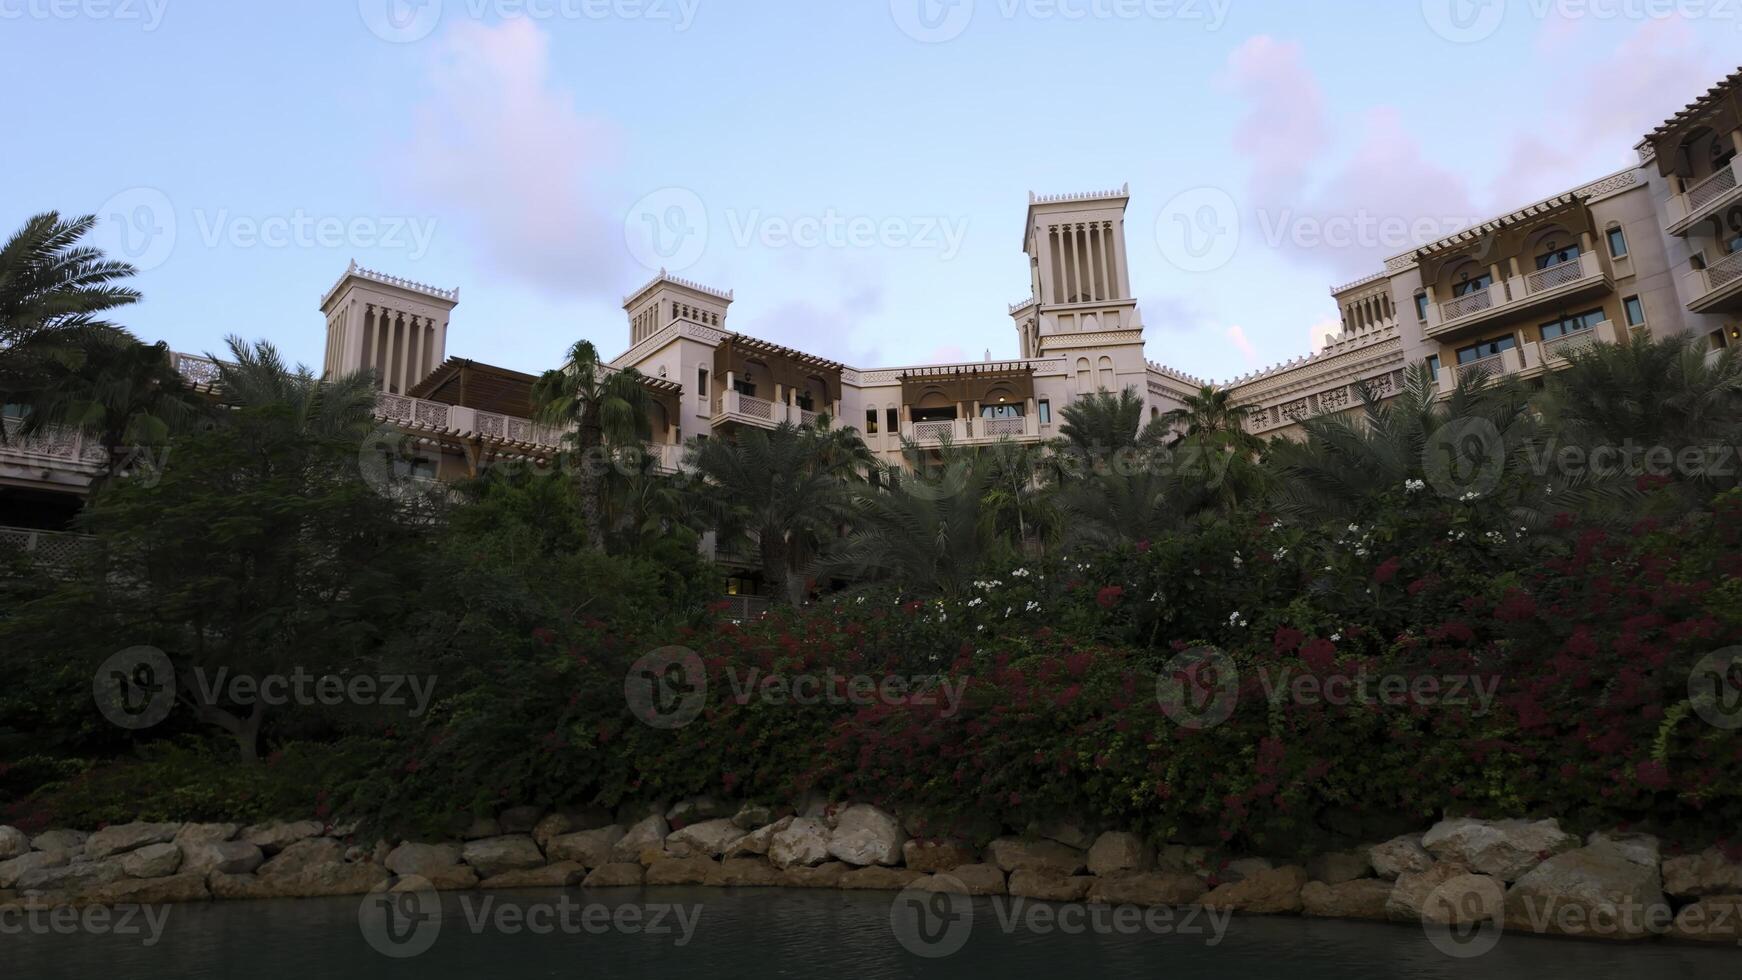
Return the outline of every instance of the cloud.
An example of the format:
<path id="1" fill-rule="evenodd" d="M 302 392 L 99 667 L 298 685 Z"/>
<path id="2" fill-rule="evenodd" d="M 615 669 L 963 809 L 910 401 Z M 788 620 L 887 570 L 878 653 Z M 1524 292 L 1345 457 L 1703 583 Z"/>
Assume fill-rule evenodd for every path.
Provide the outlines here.
<path id="1" fill-rule="evenodd" d="M 1251 105 L 1234 130 L 1234 149 L 1250 157 L 1254 167 L 1251 189 L 1263 198 L 1278 198 L 1296 192 L 1304 182 L 1307 164 L 1329 145 L 1330 135 L 1322 88 L 1304 59 L 1304 48 L 1300 43 L 1280 41 L 1264 34 L 1244 41 L 1229 57 L 1226 80 L 1237 94 Z"/>
<path id="2" fill-rule="evenodd" d="M 1235 347 L 1249 365 L 1258 366 L 1261 362 L 1257 351 L 1254 345 L 1247 337 L 1243 328 L 1238 325 L 1231 325 L 1226 330 L 1224 335 Z"/>
<path id="3" fill-rule="evenodd" d="M 486 266 L 558 296 L 609 295 L 631 275 L 620 226 L 596 198 L 595 183 L 613 167 L 618 140 L 616 126 L 578 111 L 572 96 L 550 78 L 550 36 L 530 19 L 512 18 L 493 25 L 472 21 L 459 22 L 435 45 L 428 73 L 429 98 L 415 110 L 411 138 L 393 150 L 389 160 L 391 176 L 429 204 L 441 218 L 455 220 Z"/>

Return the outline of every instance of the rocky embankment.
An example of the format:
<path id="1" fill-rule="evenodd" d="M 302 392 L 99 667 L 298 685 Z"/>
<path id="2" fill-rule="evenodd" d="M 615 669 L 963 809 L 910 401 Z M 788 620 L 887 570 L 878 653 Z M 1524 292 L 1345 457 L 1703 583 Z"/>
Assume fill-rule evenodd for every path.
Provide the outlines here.
<path id="1" fill-rule="evenodd" d="M 1232 859 L 1199 847 L 1154 844 L 1133 833 L 1058 823 L 975 846 L 965 841 L 922 837 L 893 813 L 866 804 L 787 807 L 722 804 L 700 797 L 671 805 L 635 805 L 617 810 L 516 807 L 477 822 L 452 842 L 359 845 L 351 828 L 306 821 L 242 826 L 220 823 L 130 823 L 92 831 L 52 830 L 33 836 L 0 826 L 0 909 L 358 895 L 384 889 L 612 888 L 667 885 L 748 886 L 876 890 L 914 889 L 1109 905 L 1202 906 L 1241 913 L 1440 923 L 1494 922 L 1511 931 L 1618 940 L 1667 939 L 1742 944 L 1742 865 L 1715 849 L 1664 857 L 1657 839 L 1643 835 L 1596 833 L 1581 841 L 1553 821 L 1447 819 L 1420 833 L 1291 864 L 1253 857 Z"/>

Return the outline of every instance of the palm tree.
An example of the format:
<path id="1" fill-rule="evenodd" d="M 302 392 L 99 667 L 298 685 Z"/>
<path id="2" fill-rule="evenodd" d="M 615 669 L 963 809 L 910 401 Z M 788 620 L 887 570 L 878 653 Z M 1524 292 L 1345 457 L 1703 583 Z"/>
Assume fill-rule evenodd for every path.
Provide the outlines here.
<path id="1" fill-rule="evenodd" d="M 783 423 L 773 429 L 741 428 L 732 439 L 701 439 L 690 442 L 686 463 L 701 480 L 697 490 L 697 508 L 722 544 L 749 541 L 757 548 L 762 574 L 776 596 L 797 606 L 805 594 L 804 568 L 825 542 L 835 536 L 848 517 L 848 489 L 874 461 L 855 429 L 827 429 Z"/>
<path id="2" fill-rule="evenodd" d="M 56 211 L 34 215 L 0 249 L 0 383 L 15 388 L 45 360 L 54 360 L 77 339 L 111 328 L 99 315 L 139 300 L 138 291 L 115 284 L 135 274 L 132 265 L 104 258 L 100 250 L 76 244 L 96 225 L 94 215 L 63 220 Z"/>
<path id="3" fill-rule="evenodd" d="M 1232 389 L 1204 386 L 1195 394 L 1184 396 L 1181 407 L 1162 414 L 1160 420 L 1166 428 L 1176 431 L 1170 441 L 1174 446 L 1189 441 L 1202 445 L 1225 445 L 1250 456 L 1263 449 L 1263 440 L 1249 432 L 1244 424 L 1248 408 L 1234 404 Z"/>
<path id="4" fill-rule="evenodd" d="M 1144 404 L 1134 389 L 1128 388 L 1116 393 L 1099 391 L 1083 396 L 1061 410 L 1061 449 L 1094 457 L 1127 449 L 1159 446 L 1165 435 L 1166 428 L 1153 419 L 1146 425 L 1143 420 Z"/>
<path id="5" fill-rule="evenodd" d="M 604 465 L 616 449 L 644 444 L 650 436 L 649 411 L 652 399 L 635 369 L 613 370 L 602 360 L 592 342 L 581 340 L 572 345 L 565 368 L 545 372 L 533 386 L 532 399 L 536 421 L 564 431 L 564 440 L 577 459 L 576 486 L 589 548 L 602 552 L 606 548 L 602 490 Z"/>
<path id="6" fill-rule="evenodd" d="M 277 349 L 267 341 L 251 343 L 233 335 L 225 340 L 231 357 L 228 361 L 208 355 L 218 366 L 218 387 L 225 404 L 243 408 L 281 407 L 289 412 L 295 430 L 316 438 L 346 440 L 360 438 L 372 424 L 378 393 L 373 373 L 364 371 L 329 379 L 318 378 L 307 365 L 287 366 Z"/>

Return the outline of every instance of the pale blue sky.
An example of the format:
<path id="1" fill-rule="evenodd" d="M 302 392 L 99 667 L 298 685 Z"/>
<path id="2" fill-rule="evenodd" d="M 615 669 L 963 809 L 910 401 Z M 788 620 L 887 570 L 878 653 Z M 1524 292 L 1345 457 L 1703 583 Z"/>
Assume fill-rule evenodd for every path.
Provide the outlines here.
<path id="1" fill-rule="evenodd" d="M 735 291 L 734 328 L 865 366 L 1017 352 L 1006 306 L 1028 292 L 1020 241 L 1026 195 L 1132 185 L 1128 227 L 1133 282 L 1146 314 L 1149 357 L 1218 380 L 1303 353 L 1334 314 L 1327 288 L 1365 274 L 1423 230 L 1453 227 L 1605 174 L 1627 162 L 1635 139 L 1736 65 L 1738 23 L 1690 1 L 1667 20 L 1639 0 L 1398 0 L 1361 3 L 1191 0 L 0 0 L 0 78 L 11 92 L 0 222 L 8 231 L 39 209 L 126 215 L 102 239 L 140 262 L 145 301 L 125 316 L 138 335 L 191 351 L 215 350 L 226 333 L 271 339 L 293 357 L 318 364 L 324 342 L 317 300 L 350 261 L 463 291 L 448 352 L 536 372 L 583 336 L 613 356 L 627 343 L 620 298 L 653 274 L 642 213 L 669 221 L 664 254 L 687 277 Z M 1156 230 L 1231 207 L 1240 227 L 1200 262 Z M 806 230 L 838 220 L 838 233 L 807 239 Z"/>

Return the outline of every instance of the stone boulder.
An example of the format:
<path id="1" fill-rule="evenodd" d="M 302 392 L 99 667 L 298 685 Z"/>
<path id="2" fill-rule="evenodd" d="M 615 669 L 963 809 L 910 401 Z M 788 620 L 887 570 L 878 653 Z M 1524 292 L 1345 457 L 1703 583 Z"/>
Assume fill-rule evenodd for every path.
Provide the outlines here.
<path id="1" fill-rule="evenodd" d="M 761 857 L 766 855 L 775 835 L 789 827 L 795 818 L 790 815 L 779 820 L 746 833 L 731 844 L 724 853 L 725 858 Z"/>
<path id="2" fill-rule="evenodd" d="M 214 871 L 229 874 L 247 874 L 256 871 L 264 861 L 263 852 L 255 845 L 240 841 L 220 841 L 214 842 L 182 841 L 177 844 L 182 853 L 181 872 L 208 875 Z"/>
<path id="3" fill-rule="evenodd" d="M 722 861 L 717 869 L 710 872 L 705 882 L 708 886 L 721 887 L 767 887 L 778 886 L 784 883 L 784 874 L 758 858 L 732 858 Z"/>
<path id="4" fill-rule="evenodd" d="M 1308 861 L 1306 867 L 1311 879 L 1330 885 L 1337 885 L 1367 877 L 1373 868 L 1366 852 L 1337 852 L 1316 856 Z"/>
<path id="5" fill-rule="evenodd" d="M 1036 837 L 1052 840 L 1078 850 L 1088 850 L 1098 838 L 1096 834 L 1084 828 L 1079 822 L 1064 820 L 1031 823 L 1026 829 L 1026 836 Z"/>
<path id="6" fill-rule="evenodd" d="M 611 862 L 595 868 L 587 875 L 582 884 L 588 888 L 613 887 L 638 887 L 644 883 L 645 871 L 639 863 L 629 862 Z"/>
<path id="7" fill-rule="evenodd" d="M 1301 891 L 1310 879 L 1305 869 L 1298 866 L 1286 866 L 1281 868 L 1257 870 L 1238 881 L 1218 886 L 1200 899 L 1200 904 L 1208 908 L 1223 909 L 1254 914 L 1273 914 L 1296 913 L 1302 909 Z"/>
<path id="8" fill-rule="evenodd" d="M 1466 818 L 1441 820 L 1422 837 L 1422 846 L 1439 860 L 1461 864 L 1475 873 L 1491 875 L 1508 882 L 1515 881 L 1547 857 L 1580 847 L 1579 838 L 1562 831 L 1555 819 L 1485 821 Z"/>
<path id="9" fill-rule="evenodd" d="M 991 842 L 987 848 L 987 860 L 1008 873 L 1018 870 L 1047 871 L 1062 875 L 1074 875 L 1087 869 L 1083 852 L 1051 840 L 1036 840 L 1017 838 L 1001 838 Z"/>
<path id="10" fill-rule="evenodd" d="M 865 804 L 855 804 L 845 808 L 837 815 L 834 828 L 827 842 L 828 855 L 854 866 L 895 865 L 901 861 L 906 836 L 897 817 L 878 808 Z"/>
<path id="11" fill-rule="evenodd" d="M 644 852 L 661 852 L 664 840 L 670 831 L 670 826 L 662 815 L 649 815 L 633 824 L 612 847 L 612 862 L 641 861 Z"/>
<path id="12" fill-rule="evenodd" d="M 1210 855 L 1206 848 L 1179 844 L 1169 844 L 1157 849 L 1155 870 L 1177 873 L 1190 874 L 1207 877 Z"/>
<path id="13" fill-rule="evenodd" d="M 497 817 L 498 824 L 505 835 L 518 835 L 531 834 L 544 814 L 544 808 L 535 806 L 518 806 L 503 810 Z"/>
<path id="14" fill-rule="evenodd" d="M 1195 905 L 1206 891 L 1203 881 L 1194 874 L 1165 871 L 1149 872 L 1126 872 L 1096 879 L 1087 893 L 1087 899 L 1091 904 L 1132 905 L 1148 907 Z"/>
<path id="15" fill-rule="evenodd" d="M 1049 872 L 1018 870 L 1010 874 L 1007 883 L 1007 892 L 1013 896 L 1052 902 L 1081 902 L 1098 879 L 1085 875 L 1061 875 Z"/>
<path id="16" fill-rule="evenodd" d="M 531 831 L 531 835 L 540 848 L 548 850 L 551 839 L 568 834 L 576 830 L 568 816 L 561 813 L 551 813 L 541 818 Z"/>
<path id="17" fill-rule="evenodd" d="M 142 879 L 173 876 L 181 865 L 182 855 L 179 846 L 173 843 L 151 844 L 126 853 L 121 858 L 122 868 L 129 876 Z"/>
<path id="18" fill-rule="evenodd" d="M 579 862 L 563 861 L 541 867 L 510 871 L 486 878 L 478 883 L 478 887 L 485 889 L 554 888 L 567 887 L 580 883 L 586 876 L 588 871 Z"/>
<path id="19" fill-rule="evenodd" d="M 1089 872 L 1098 876 L 1108 876 L 1122 872 L 1141 872 L 1150 870 L 1155 865 L 1155 850 L 1149 843 L 1136 834 L 1118 831 L 1109 831 L 1099 835 L 1088 849 L 1085 861 Z"/>
<path id="20" fill-rule="evenodd" d="M 906 868 L 866 866 L 849 870 L 840 877 L 838 887 L 844 890 L 900 891 L 926 876 L 922 873 Z"/>
<path id="21" fill-rule="evenodd" d="M 710 876 L 719 873 L 721 866 L 719 862 L 711 857 L 664 858 L 656 860 L 648 866 L 644 881 L 647 886 L 668 885 L 696 885 L 705 884 Z"/>
<path id="22" fill-rule="evenodd" d="M 473 819 L 459 834 L 462 841 L 482 840 L 502 836 L 504 831 L 498 820 L 493 817 L 479 817 Z"/>
<path id="23" fill-rule="evenodd" d="M 802 888 L 837 888 L 843 876 L 853 869 L 839 861 L 828 861 L 816 866 L 795 865 L 781 872 L 781 882 L 785 887 Z"/>
<path id="24" fill-rule="evenodd" d="M 383 863 L 386 869 L 396 875 L 429 877 L 432 872 L 458 864 L 460 860 L 460 847 L 450 844 L 408 843 L 399 845 L 391 851 Z"/>
<path id="25" fill-rule="evenodd" d="M 829 859 L 828 836 L 829 830 L 822 821 L 814 818 L 798 817 L 786 829 L 775 834 L 770 841 L 767 854 L 768 860 L 776 867 L 784 870 L 799 866 L 815 866 Z"/>
<path id="26" fill-rule="evenodd" d="M 173 839 L 177 845 L 191 845 L 228 842 L 233 840 L 239 832 L 239 825 L 232 823 L 189 823 L 182 826 Z"/>
<path id="27" fill-rule="evenodd" d="M 1368 851 L 1368 859 L 1377 877 L 1394 880 L 1405 874 L 1425 872 L 1434 866 L 1434 858 L 1422 847 L 1420 835 L 1405 835 L 1371 847 Z"/>
<path id="28" fill-rule="evenodd" d="M 667 822 L 674 828 L 679 828 L 702 821 L 719 818 L 729 818 L 737 812 L 738 805 L 719 802 L 708 796 L 698 796 L 680 801 L 672 806 L 664 815 Z"/>
<path id="29" fill-rule="evenodd" d="M 1214 871 L 1213 876 L 1218 884 L 1223 884 L 1241 881 L 1263 872 L 1274 870 L 1275 866 L 1269 859 L 1255 857 L 1231 860 Z"/>
<path id="30" fill-rule="evenodd" d="M 1640 833 L 1616 833 L 1594 832 L 1587 837 L 1587 846 L 1614 848 L 1629 860 L 1643 865 L 1658 866 L 1662 863 L 1660 840 L 1652 835 Z"/>
<path id="31" fill-rule="evenodd" d="M 1007 885 L 1005 872 L 998 866 L 991 864 L 972 864 L 959 866 L 946 872 L 941 872 L 916 880 L 912 887 L 925 891 L 975 896 L 1005 895 Z"/>
<path id="32" fill-rule="evenodd" d="M 1742 894 L 1742 862 L 1730 861 L 1719 848 L 1713 847 L 1699 854 L 1674 857 L 1662 862 L 1663 887 L 1668 894 L 1678 897 L 1697 897 L 1717 895 Z"/>
<path id="33" fill-rule="evenodd" d="M 1394 886 L 1392 882 L 1373 878 L 1363 878 L 1331 884 L 1319 880 L 1311 881 L 1303 887 L 1300 894 L 1303 914 L 1310 916 L 1352 919 L 1371 919 L 1382 920 L 1388 918 L 1387 905 Z"/>
<path id="34" fill-rule="evenodd" d="M 34 851 L 0 863 L 0 889 L 12 889 L 20 878 L 31 872 L 65 866 L 69 863 L 69 855 L 63 851 Z"/>
<path id="35" fill-rule="evenodd" d="M 222 899 L 256 899 L 329 897 L 367 894 L 390 880 L 388 870 L 373 864 L 330 863 L 312 866 L 294 873 L 273 876 L 212 874 L 209 883 L 212 896 Z"/>
<path id="36" fill-rule="evenodd" d="M 144 846 L 171 842 L 182 825 L 178 823 L 154 823 L 136 822 L 108 827 L 91 834 L 84 843 L 84 856 L 91 859 L 99 859 L 134 850 Z"/>
<path id="37" fill-rule="evenodd" d="M 773 823 L 778 819 L 774 808 L 764 805 L 758 805 L 746 803 L 731 818 L 732 823 L 740 829 L 747 832 L 755 830 Z"/>
<path id="38" fill-rule="evenodd" d="M 278 876 L 296 874 L 315 866 L 344 862 L 344 848 L 341 843 L 331 838 L 317 837 L 296 841 L 259 866 L 257 873 L 262 876 Z"/>
<path id="39" fill-rule="evenodd" d="M 943 871 L 949 871 L 962 865 L 978 863 L 978 857 L 974 850 L 965 844 L 948 841 L 924 841 L 909 839 L 902 846 L 903 863 L 908 868 L 928 874 Z"/>
<path id="40" fill-rule="evenodd" d="M 192 873 L 182 873 L 173 875 L 146 879 L 124 879 L 88 889 L 77 898 L 80 904 L 111 905 L 173 904 L 207 901 L 212 897 L 203 875 Z"/>
<path id="41" fill-rule="evenodd" d="M 1667 930 L 1674 920 L 1663 892 L 1659 868 L 1636 863 L 1612 846 L 1584 847 L 1552 856 L 1521 877 L 1505 896 L 1506 926 L 1541 933 L 1591 938 L 1633 940 L 1648 938 Z"/>
<path id="42" fill-rule="evenodd" d="M 1742 944 L 1742 895 L 1707 896 L 1681 909 L 1668 933 L 1671 938 L 1690 941 Z"/>
<path id="43" fill-rule="evenodd" d="M 529 835 L 506 835 L 498 837 L 472 841 L 464 844 L 461 850 L 461 859 L 485 879 L 510 872 L 527 870 L 544 866 L 546 858 Z"/>
<path id="44" fill-rule="evenodd" d="M 611 825 L 603 828 L 564 834 L 549 839 L 544 847 L 547 860 L 554 862 L 576 862 L 589 869 L 598 868 L 613 862 L 615 846 L 625 837 L 625 829 L 619 825 Z"/>
<path id="45" fill-rule="evenodd" d="M 1479 913 L 1492 914 L 1496 895 L 1504 897 L 1504 884 L 1492 876 L 1472 874 L 1465 866 L 1449 862 L 1436 864 L 1423 871 L 1403 873 L 1397 877 L 1386 905 L 1387 917 L 1397 921 L 1416 922 L 1475 922 L 1486 916 Z"/>
<path id="46" fill-rule="evenodd" d="M 9 860 L 23 855 L 29 852 L 32 846 L 30 838 L 22 831 L 12 826 L 0 825 L 0 861 Z"/>
<path id="47" fill-rule="evenodd" d="M 437 891 L 461 891 L 473 889 L 479 885 L 480 877 L 476 870 L 466 864 L 455 864 L 428 869 L 428 874 L 402 877 L 394 887 L 395 891 L 411 890 L 421 887 L 432 888 Z"/>
<path id="48" fill-rule="evenodd" d="M 699 855 L 718 858 L 746 833 L 728 818 L 714 818 L 691 824 L 673 832 L 665 838 L 664 846 L 669 854 L 679 857 Z"/>
<path id="49" fill-rule="evenodd" d="M 84 891 L 123 879 L 127 876 L 118 859 L 107 859 L 40 868 L 24 872 L 18 876 L 14 886 L 24 892 L 35 891 Z"/>
<path id="50" fill-rule="evenodd" d="M 305 820 L 292 822 L 278 821 L 253 825 L 242 829 L 238 838 L 261 848 L 266 855 L 273 855 L 301 840 L 322 836 L 326 827 L 318 821 Z"/>
<path id="51" fill-rule="evenodd" d="M 82 831 L 63 829 L 52 829 L 35 836 L 31 842 L 33 850 L 45 852 L 66 852 L 71 856 L 81 855 L 89 835 Z"/>

